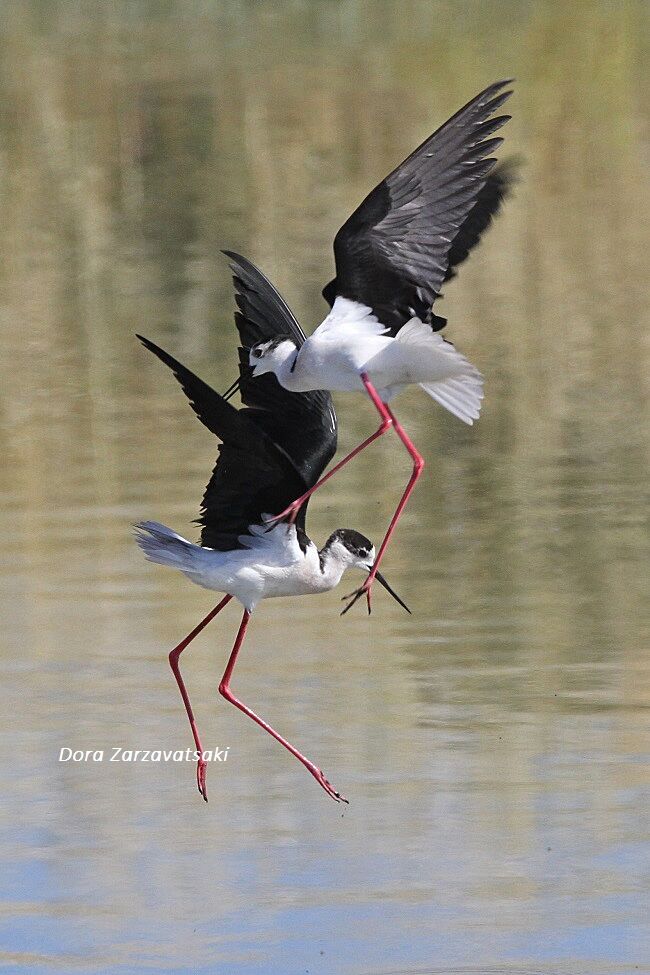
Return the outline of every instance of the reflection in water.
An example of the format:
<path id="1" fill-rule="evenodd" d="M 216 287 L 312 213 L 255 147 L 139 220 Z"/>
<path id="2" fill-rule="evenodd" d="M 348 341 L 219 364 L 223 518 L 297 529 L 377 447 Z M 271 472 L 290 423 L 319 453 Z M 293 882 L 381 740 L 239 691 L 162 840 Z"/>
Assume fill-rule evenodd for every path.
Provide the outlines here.
<path id="1" fill-rule="evenodd" d="M 645 264 L 648 245 L 640 83 L 647 10 L 638 2 L 565 4 L 377 2 L 154 4 L 142 9 L 114 1 L 93 7 L 35 3 L 4 11 L 0 89 L 3 356 L 0 362 L 3 642 L 2 961 L 15 971 L 327 972 L 426 971 L 639 972 L 650 954 L 642 904 L 648 716 L 648 359 Z M 323 316 L 319 290 L 331 273 L 331 235 L 365 192 L 438 123 L 488 81 L 513 74 L 518 78 L 507 140 L 526 160 L 516 197 L 444 300 L 453 338 L 488 378 L 484 416 L 471 431 L 413 392 L 396 405 L 429 463 L 385 568 L 414 611 L 412 619 L 378 595 L 375 615 L 338 617 L 338 598 L 270 602 L 260 610 L 237 677 L 245 698 L 321 764 L 353 802 L 343 814 L 275 744 L 216 698 L 234 619 L 216 622 L 186 656 L 185 670 L 208 746 L 231 746 L 227 765 L 211 768 L 211 803 L 198 801 L 190 765 L 58 764 L 59 748 L 184 747 L 191 744 L 165 653 L 209 608 L 209 595 L 143 563 L 129 537 L 130 524 L 146 515 L 187 531 L 215 447 L 174 385 L 135 343 L 134 331 L 150 335 L 221 389 L 233 379 L 232 294 L 222 246 L 241 250 L 263 265 L 307 325 Z M 339 524 L 380 538 L 409 462 L 388 436 L 326 488 L 311 513 L 310 532 L 319 543 Z M 360 440 L 375 422 L 356 400 L 340 396 L 341 450 Z"/>

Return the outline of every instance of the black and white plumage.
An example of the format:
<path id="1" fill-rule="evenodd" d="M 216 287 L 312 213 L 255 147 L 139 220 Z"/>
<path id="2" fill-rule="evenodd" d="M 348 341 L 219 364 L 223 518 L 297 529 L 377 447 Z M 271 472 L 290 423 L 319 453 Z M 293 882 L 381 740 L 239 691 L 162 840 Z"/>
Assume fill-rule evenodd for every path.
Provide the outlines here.
<path id="1" fill-rule="evenodd" d="M 444 284 L 477 243 L 499 209 L 513 182 L 512 164 L 496 167 L 492 153 L 503 140 L 493 134 L 509 119 L 509 115 L 494 115 L 511 93 L 502 81 L 488 87 L 445 123 L 368 195 L 335 235 L 336 276 L 322 291 L 332 311 L 308 339 L 283 299 L 254 264 L 229 251 L 239 302 L 254 308 L 259 327 L 241 336 L 256 377 L 271 371 L 286 389 L 297 391 L 320 388 L 345 391 L 362 390 L 361 372 L 366 372 L 385 403 L 407 385 L 416 383 L 456 417 L 471 425 L 479 416 L 483 390 L 482 376 L 453 345 L 436 334 L 447 322 L 432 310 Z"/>
<path id="2" fill-rule="evenodd" d="M 407 385 L 416 384 L 453 415 L 470 425 L 478 418 L 483 397 L 483 379 L 478 370 L 439 333 L 446 321 L 432 311 L 444 282 L 450 279 L 496 215 L 512 182 L 512 170 L 506 167 L 492 171 L 496 161 L 492 154 L 503 140 L 495 134 L 511 116 L 495 114 L 511 94 L 503 80 L 487 87 L 431 135 L 367 196 L 336 234 L 334 245 L 336 276 L 322 291 L 332 310 L 308 339 L 283 300 L 257 267 L 229 251 L 239 305 L 255 309 L 256 329 L 242 334 L 243 344 L 249 343 L 249 363 L 260 383 L 272 374 L 285 389 L 297 392 L 319 389 L 347 391 L 366 390 L 381 417 L 381 427 L 334 468 L 323 481 L 392 426 L 413 459 L 413 473 L 382 544 L 375 566 L 363 588 L 367 597 L 387 543 L 424 462 L 387 403 Z M 275 516 L 293 519 L 306 497 L 320 486 L 320 482 Z"/>
<path id="3" fill-rule="evenodd" d="M 279 525 L 269 530 L 266 520 L 272 511 L 287 504 L 315 484 L 336 449 L 336 418 L 329 393 L 290 394 L 276 383 L 266 410 L 267 395 L 258 388 L 249 400 L 251 382 L 246 364 L 242 364 L 242 400 L 257 403 L 239 410 L 165 351 L 140 335 L 140 341 L 173 371 L 201 422 L 220 439 L 219 456 L 201 504 L 201 545 L 196 545 L 157 522 L 141 522 L 137 527 L 136 540 L 150 560 L 178 568 L 196 584 L 235 596 L 250 613 L 262 598 L 323 592 L 335 588 L 346 568 L 355 567 L 370 571 L 375 556 L 371 541 L 352 529 L 337 529 L 319 552 L 305 531 L 307 498 L 292 525 Z M 295 438 L 294 419 L 299 414 L 304 436 Z"/>
<path id="4" fill-rule="evenodd" d="M 326 390 L 310 390 L 308 396 L 290 396 L 271 374 L 254 379 L 248 351 L 258 343 L 268 341 L 277 347 L 288 335 L 298 348 L 306 341 L 305 333 L 277 290 L 251 262 L 233 252 L 224 251 L 232 261 L 237 309 L 235 319 L 240 341 L 239 354 L 239 378 L 224 395 L 228 399 L 238 389 L 242 400 L 254 412 L 254 419 L 295 461 L 299 460 L 306 478 L 312 476 L 314 468 L 320 465 L 320 473 L 332 458 L 336 450 L 337 421 L 330 393 Z"/>
<path id="5" fill-rule="evenodd" d="M 323 294 L 332 308 L 338 296 L 367 307 L 393 338 L 413 316 L 429 324 L 432 306 L 452 266 L 462 260 L 462 249 L 453 250 L 454 240 L 464 226 L 466 252 L 477 242 L 482 230 L 480 216 L 498 208 L 500 180 L 486 181 L 497 160 L 489 156 L 504 140 L 493 135 L 511 116 L 493 116 L 512 93 L 503 89 L 508 81 L 492 84 L 462 108 L 429 137 L 370 193 L 339 230 L 334 241 L 336 276 L 324 289 Z M 473 210 L 475 219 L 468 222 Z"/>
<path id="6" fill-rule="evenodd" d="M 219 691 L 272 735 L 303 763 L 332 798 L 343 799 L 328 783 L 322 772 L 238 699 L 230 691 L 229 680 L 250 616 L 260 600 L 272 597 L 321 593 L 335 588 L 348 567 L 371 571 L 376 553 L 370 540 L 353 529 L 339 529 L 331 534 L 320 552 L 305 532 L 306 500 L 293 523 L 273 526 L 269 531 L 264 517 L 314 485 L 335 451 L 337 424 L 329 393 L 290 394 L 270 378 L 265 385 L 253 383 L 249 364 L 241 357 L 241 393 L 245 407 L 240 411 L 164 350 L 139 335 L 140 341 L 174 372 L 200 421 L 221 441 L 218 459 L 201 505 L 201 545 L 196 545 L 159 522 L 144 521 L 136 526 L 136 542 L 150 561 L 175 568 L 198 585 L 227 594 L 224 599 L 170 655 L 170 662 L 186 707 L 198 754 L 197 782 L 200 793 L 207 799 L 205 769 L 200 741 L 189 700 L 177 663 L 181 652 L 233 596 L 244 605 L 244 617 Z M 406 610 L 406 606 L 381 576 L 378 580 Z"/>
<path id="7" fill-rule="evenodd" d="M 201 422 L 219 439 L 218 459 L 203 497 L 199 522 L 202 526 L 201 546 L 225 552 L 245 547 L 242 539 L 250 534 L 249 525 L 262 525 L 262 513 L 283 507 L 314 484 L 334 455 L 337 442 L 337 423 L 330 394 L 309 392 L 298 396 L 288 393 L 271 376 L 264 384 L 253 382 L 250 368 L 240 352 L 240 396 L 246 408 L 239 410 L 169 354 L 145 338 L 138 336 L 143 344 L 173 371 Z M 295 521 L 304 545 L 306 503 Z"/>

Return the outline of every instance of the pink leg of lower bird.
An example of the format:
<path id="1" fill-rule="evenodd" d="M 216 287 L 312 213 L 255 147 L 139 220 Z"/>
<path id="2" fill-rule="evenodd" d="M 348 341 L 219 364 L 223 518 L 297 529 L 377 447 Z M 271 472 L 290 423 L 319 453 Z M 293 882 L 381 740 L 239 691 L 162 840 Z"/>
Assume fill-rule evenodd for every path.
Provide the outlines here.
<path id="1" fill-rule="evenodd" d="M 190 701 L 179 667 L 179 656 L 193 640 L 226 605 L 231 599 L 231 595 L 226 595 L 221 601 L 195 628 L 181 643 L 170 652 L 169 657 L 170 666 L 176 680 L 185 706 L 196 748 L 200 756 L 197 763 L 197 785 L 200 793 L 207 803 L 206 770 L 206 764 L 202 757 L 203 750 Z"/>
<path id="2" fill-rule="evenodd" d="M 366 374 L 362 373 L 361 378 L 372 401 L 383 419 L 387 416 L 392 423 L 394 429 L 413 460 L 413 470 L 409 481 L 392 518 L 378 552 L 373 567 L 363 585 L 356 591 L 342 598 L 351 600 L 341 614 L 347 612 L 365 593 L 369 612 L 371 608 L 371 590 L 377 571 L 398 521 L 419 478 L 424 467 L 424 460 L 388 406 L 383 402 Z"/>
<path id="3" fill-rule="evenodd" d="M 248 610 L 244 612 L 238 633 L 225 671 L 219 686 L 219 693 L 223 696 L 232 704 L 248 716 L 272 736 L 303 764 L 321 786 L 334 800 L 348 803 L 345 798 L 334 790 L 321 771 L 285 739 L 276 732 L 272 727 L 238 699 L 230 689 L 230 681 L 240 649 L 244 639 L 250 616 Z"/>
<path id="4" fill-rule="evenodd" d="M 294 522 L 300 509 L 306 500 L 328 480 L 343 467 L 363 450 L 388 430 L 392 425 L 392 420 L 389 415 L 382 417 L 382 422 L 379 428 L 370 436 L 355 448 L 338 463 L 311 488 L 284 510 L 272 518 L 267 519 L 266 523 L 270 525 L 286 520 L 290 523 Z"/>

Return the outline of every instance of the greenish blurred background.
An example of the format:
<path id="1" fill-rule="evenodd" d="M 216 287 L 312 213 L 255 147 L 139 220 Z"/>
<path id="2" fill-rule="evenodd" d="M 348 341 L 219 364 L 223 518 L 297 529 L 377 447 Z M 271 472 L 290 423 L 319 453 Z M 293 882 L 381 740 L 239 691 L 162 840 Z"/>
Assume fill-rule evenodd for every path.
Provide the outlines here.
<path id="1" fill-rule="evenodd" d="M 0 427 L 2 682 L 0 729 L 0 968 L 14 973 L 109 972 L 365 975 L 393 972 L 619 975 L 648 970 L 648 740 L 650 347 L 648 325 L 648 7 L 644 2 L 295 0 L 33 1 L 0 8 Z M 195 792 L 193 765 L 59 764 L 59 748 L 184 748 L 192 742 L 166 653 L 214 604 L 211 595 L 140 559 L 129 526 L 142 517 L 158 518 L 189 536 L 217 445 L 196 420 L 172 378 L 133 338 L 139 330 L 222 390 L 234 379 L 233 297 L 222 247 L 240 250 L 263 267 L 310 330 L 325 314 L 320 289 L 332 274 L 332 235 L 368 190 L 453 111 L 489 82 L 517 77 L 502 154 L 524 158 L 516 194 L 443 300 L 449 335 L 487 377 L 481 422 L 469 430 L 415 390 L 395 405 L 429 465 L 385 561 L 386 575 L 415 610 L 410 618 L 379 592 L 371 620 L 358 609 L 340 620 L 338 595 L 263 604 L 253 621 L 234 684 L 239 694 L 314 759 L 352 802 L 345 810 L 328 801 L 299 765 L 215 693 L 238 622 L 235 609 L 221 615 L 183 658 L 205 746 L 230 746 L 228 764 L 209 767 L 209 806 Z M 323 490 L 311 511 L 310 532 L 319 543 L 340 524 L 380 538 L 409 470 L 406 456 L 387 436 Z M 358 398 L 339 396 L 342 450 L 374 429 L 374 417 Z"/>

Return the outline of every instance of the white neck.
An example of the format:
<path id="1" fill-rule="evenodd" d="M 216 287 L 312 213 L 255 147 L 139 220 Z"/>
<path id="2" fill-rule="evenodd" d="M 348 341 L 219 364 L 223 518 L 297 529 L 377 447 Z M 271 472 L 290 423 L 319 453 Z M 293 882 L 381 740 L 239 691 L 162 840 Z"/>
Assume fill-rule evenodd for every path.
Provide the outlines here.
<path id="1" fill-rule="evenodd" d="M 347 567 L 338 559 L 332 556 L 329 551 L 325 551 L 322 557 L 322 563 L 319 556 L 319 565 L 320 569 L 319 586 L 324 591 L 328 591 L 335 588 L 340 581 Z"/>
<path id="2" fill-rule="evenodd" d="M 291 346 L 287 343 L 288 346 L 286 355 L 282 360 L 274 362 L 274 372 L 279 383 L 286 389 L 291 390 L 295 390 L 298 383 L 297 378 L 293 370 L 299 351 L 295 346 Z"/>

